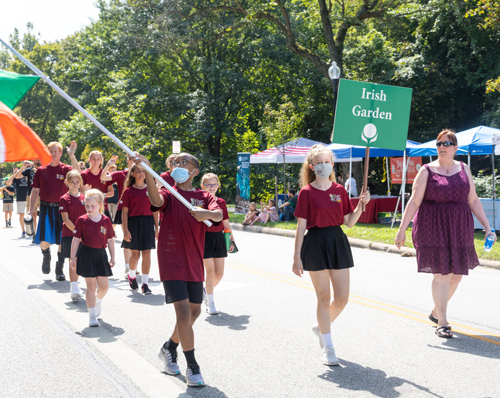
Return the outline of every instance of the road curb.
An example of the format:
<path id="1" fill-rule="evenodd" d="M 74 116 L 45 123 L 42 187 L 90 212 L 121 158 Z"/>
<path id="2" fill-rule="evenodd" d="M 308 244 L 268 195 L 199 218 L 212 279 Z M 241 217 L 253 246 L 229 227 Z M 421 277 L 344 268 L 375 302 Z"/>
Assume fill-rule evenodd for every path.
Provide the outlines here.
<path id="1" fill-rule="evenodd" d="M 397 254 L 403 257 L 412 257 L 416 256 L 416 252 L 414 248 L 403 247 L 399 249 L 394 245 L 387 244 L 378 242 L 374 242 L 355 238 L 348 238 L 351 246 L 354 247 L 385 252 L 393 254 Z M 230 223 L 232 229 L 256 233 L 262 233 L 280 236 L 295 238 L 296 234 L 296 230 L 288 230 L 258 226 L 244 226 L 240 224 Z M 497 269 L 500 270 L 500 261 L 487 260 L 479 258 L 480 266 Z"/>

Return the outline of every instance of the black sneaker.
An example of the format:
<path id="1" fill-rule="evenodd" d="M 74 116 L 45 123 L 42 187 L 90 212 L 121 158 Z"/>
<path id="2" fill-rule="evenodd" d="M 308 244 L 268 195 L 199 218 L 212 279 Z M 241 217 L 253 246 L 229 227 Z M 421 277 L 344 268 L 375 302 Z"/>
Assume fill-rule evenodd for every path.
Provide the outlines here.
<path id="1" fill-rule="evenodd" d="M 128 278 L 129 284 L 131 289 L 134 290 L 138 289 L 138 285 L 137 278 L 132 279 L 128 274 L 127 276 L 127 280 Z"/>
<path id="2" fill-rule="evenodd" d="M 26 233 L 24 230 L 22 233 L 22 236 L 20 237 L 25 238 L 26 237 Z"/>
<path id="3" fill-rule="evenodd" d="M 42 269 L 42 273 L 44 274 L 48 274 L 50 273 L 50 269 L 51 255 L 49 254 L 45 255 L 43 255 Z"/>
<path id="4" fill-rule="evenodd" d="M 142 293 L 146 295 L 147 294 L 151 294 L 152 292 L 148 286 L 147 284 L 142 284 Z"/>
<path id="5" fill-rule="evenodd" d="M 65 276 L 63 272 L 63 270 L 64 262 L 59 262 L 59 260 L 56 264 L 55 270 L 56 278 L 57 281 L 65 281 Z"/>
<path id="6" fill-rule="evenodd" d="M 11 219 L 9 219 L 8 222 L 8 226 L 11 227 L 12 226 L 11 223 Z"/>

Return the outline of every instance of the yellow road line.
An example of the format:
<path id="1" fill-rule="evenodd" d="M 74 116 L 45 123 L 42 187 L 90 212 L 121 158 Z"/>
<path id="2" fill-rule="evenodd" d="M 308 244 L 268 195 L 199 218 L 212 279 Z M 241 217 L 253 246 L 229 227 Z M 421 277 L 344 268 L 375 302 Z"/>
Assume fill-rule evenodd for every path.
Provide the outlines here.
<path id="1" fill-rule="evenodd" d="M 428 320 L 398 312 L 400 311 L 417 315 L 427 318 L 427 315 L 411 310 L 390 304 L 356 295 L 350 294 L 350 301 L 354 303 L 402 317 L 429 325 L 434 325 Z M 226 261 L 226 265 L 239 270 L 298 287 L 313 291 L 315 291 L 311 281 L 297 279 L 269 271 L 265 271 L 252 267 L 238 263 Z M 486 331 L 472 327 L 454 323 L 450 323 L 453 327 L 453 332 L 494 344 L 500 346 L 500 341 L 462 331 L 457 331 L 456 328 L 468 329 L 479 333 L 488 335 L 490 337 L 495 337 L 500 339 L 500 335 L 490 333 Z"/>

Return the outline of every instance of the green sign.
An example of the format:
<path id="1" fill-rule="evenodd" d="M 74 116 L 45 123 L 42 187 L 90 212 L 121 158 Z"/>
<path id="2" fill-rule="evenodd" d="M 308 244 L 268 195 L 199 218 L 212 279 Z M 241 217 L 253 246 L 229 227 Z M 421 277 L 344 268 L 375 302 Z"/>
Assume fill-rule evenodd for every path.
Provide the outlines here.
<path id="1" fill-rule="evenodd" d="M 412 89 L 392 86 L 341 79 L 339 85 L 336 111 L 332 142 L 336 143 L 399 150 L 405 150 L 407 137 L 411 103 Z"/>

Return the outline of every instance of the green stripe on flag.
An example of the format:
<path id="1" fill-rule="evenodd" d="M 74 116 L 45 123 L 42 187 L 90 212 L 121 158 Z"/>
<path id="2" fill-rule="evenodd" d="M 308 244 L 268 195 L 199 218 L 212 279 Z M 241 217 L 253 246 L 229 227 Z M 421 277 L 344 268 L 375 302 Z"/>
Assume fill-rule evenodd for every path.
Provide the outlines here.
<path id="1" fill-rule="evenodd" d="M 36 83 L 41 78 L 33 75 L 23 75 L 11 72 L 0 70 L 0 101 L 12 110 L 16 107 L 21 100 L 26 94 Z"/>

